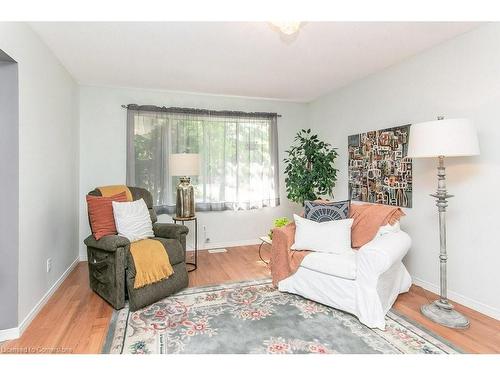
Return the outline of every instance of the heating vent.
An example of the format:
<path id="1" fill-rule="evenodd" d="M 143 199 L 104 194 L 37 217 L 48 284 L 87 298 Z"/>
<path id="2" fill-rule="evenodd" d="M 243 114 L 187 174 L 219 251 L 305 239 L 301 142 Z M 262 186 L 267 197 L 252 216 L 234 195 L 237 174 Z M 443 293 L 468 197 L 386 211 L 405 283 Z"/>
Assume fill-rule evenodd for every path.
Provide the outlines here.
<path id="1" fill-rule="evenodd" d="M 211 253 L 222 253 L 227 252 L 227 249 L 223 248 L 219 248 L 215 249 L 209 249 L 208 252 Z"/>

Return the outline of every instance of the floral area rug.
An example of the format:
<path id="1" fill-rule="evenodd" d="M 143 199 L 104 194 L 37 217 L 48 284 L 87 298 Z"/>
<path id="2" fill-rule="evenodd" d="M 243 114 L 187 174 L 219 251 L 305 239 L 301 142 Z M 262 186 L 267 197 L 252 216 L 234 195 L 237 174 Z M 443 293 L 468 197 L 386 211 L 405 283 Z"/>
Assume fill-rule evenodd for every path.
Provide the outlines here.
<path id="1" fill-rule="evenodd" d="M 209 353 L 427 353 L 458 353 L 458 349 L 392 310 L 386 317 L 386 330 L 371 329 L 360 323 L 357 318 L 347 313 L 319 304 L 296 295 L 280 292 L 266 279 L 245 282 L 187 289 L 136 312 L 130 312 L 127 307 L 114 313 L 103 352 L 108 353 L 138 354 Z"/>

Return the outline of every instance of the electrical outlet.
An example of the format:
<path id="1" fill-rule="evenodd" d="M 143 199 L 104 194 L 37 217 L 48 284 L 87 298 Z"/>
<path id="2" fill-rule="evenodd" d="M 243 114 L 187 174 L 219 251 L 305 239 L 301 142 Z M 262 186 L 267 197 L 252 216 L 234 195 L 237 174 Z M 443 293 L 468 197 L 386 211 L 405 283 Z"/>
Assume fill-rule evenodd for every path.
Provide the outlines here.
<path id="1" fill-rule="evenodd" d="M 49 273 L 51 272 L 52 266 L 52 258 L 48 258 L 46 262 L 46 272 Z"/>
<path id="2" fill-rule="evenodd" d="M 204 243 L 209 243 L 210 241 L 210 239 L 207 234 L 207 226 L 205 225 L 203 225 L 202 228 L 204 236 Z"/>

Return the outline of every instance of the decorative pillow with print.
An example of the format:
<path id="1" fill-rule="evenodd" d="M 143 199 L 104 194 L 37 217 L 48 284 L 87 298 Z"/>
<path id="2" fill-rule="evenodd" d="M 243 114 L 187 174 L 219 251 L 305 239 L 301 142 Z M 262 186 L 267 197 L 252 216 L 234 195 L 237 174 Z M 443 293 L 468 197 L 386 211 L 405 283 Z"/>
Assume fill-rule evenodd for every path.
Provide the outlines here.
<path id="1" fill-rule="evenodd" d="M 304 218 L 314 221 L 318 222 L 322 222 L 336 220 L 343 220 L 349 218 L 349 210 L 350 202 L 349 200 L 336 202 L 325 201 L 319 200 L 314 201 L 305 201 L 304 212 Z"/>

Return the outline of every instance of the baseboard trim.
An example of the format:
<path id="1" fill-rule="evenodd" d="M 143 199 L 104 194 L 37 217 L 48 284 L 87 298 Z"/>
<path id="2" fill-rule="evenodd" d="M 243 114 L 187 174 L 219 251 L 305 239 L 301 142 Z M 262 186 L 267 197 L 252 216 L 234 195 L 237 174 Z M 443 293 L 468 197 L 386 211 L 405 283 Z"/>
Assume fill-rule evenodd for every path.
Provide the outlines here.
<path id="1" fill-rule="evenodd" d="M 2 342 L 8 340 L 16 339 L 16 338 L 20 337 L 19 328 L 17 327 L 12 328 L 3 330 L 0 330 L 0 342 Z"/>
<path id="2" fill-rule="evenodd" d="M 495 319 L 500 320 L 500 310 L 470 298 L 458 293 L 448 290 L 448 297 L 452 300 L 457 302 L 465 306 Z M 439 295 L 439 286 L 434 284 L 412 276 L 412 279 L 414 284 L 432 292 Z"/>
<path id="3" fill-rule="evenodd" d="M 248 239 L 250 240 L 228 241 L 224 242 L 212 243 L 211 242 L 202 244 L 198 244 L 198 250 L 205 250 L 219 248 L 223 248 L 241 246 L 258 245 L 262 242 L 258 239 Z M 187 251 L 194 251 L 194 246 L 190 245 L 192 244 L 187 244 Z"/>
<path id="4" fill-rule="evenodd" d="M 67 277 L 80 261 L 78 256 L 70 265 L 66 270 L 53 285 L 46 293 L 42 298 L 28 314 L 23 320 L 19 326 L 19 332 L 21 336 L 24 331 L 29 325 L 40 311 L 50 298 L 60 286 Z"/>
<path id="5" fill-rule="evenodd" d="M 67 277 L 80 261 L 80 257 L 77 257 L 45 294 L 23 320 L 19 326 L 9 329 L 0 331 L 0 341 L 10 340 L 19 338 L 34 319 L 50 298 L 60 286 Z"/>

